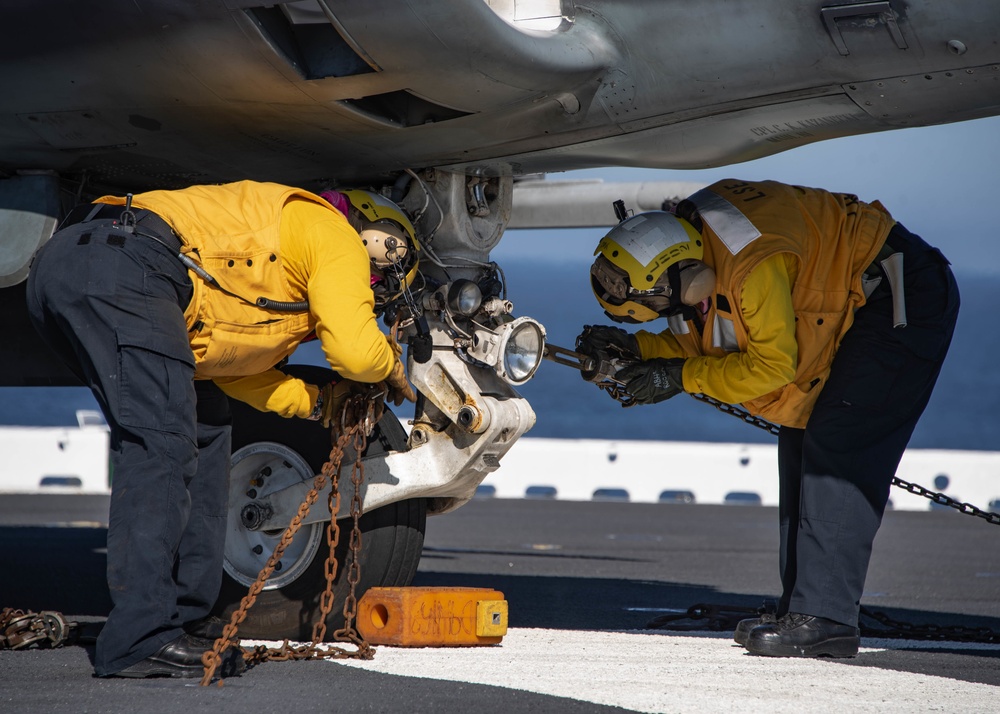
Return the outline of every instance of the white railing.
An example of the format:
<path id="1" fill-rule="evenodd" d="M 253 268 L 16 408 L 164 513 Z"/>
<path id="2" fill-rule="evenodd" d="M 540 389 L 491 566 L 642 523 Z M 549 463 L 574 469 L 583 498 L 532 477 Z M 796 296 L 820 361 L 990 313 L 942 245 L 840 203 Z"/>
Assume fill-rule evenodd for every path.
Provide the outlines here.
<path id="1" fill-rule="evenodd" d="M 501 468 L 487 476 L 479 490 L 480 495 L 502 498 L 551 498 L 569 500 L 622 500 L 647 503 L 749 504 L 776 505 L 778 500 L 776 447 L 760 444 L 531 438 L 523 436 L 501 460 Z M 4 462 L 0 472 L 0 493 L 105 493 L 109 491 L 108 429 L 98 412 L 79 412 L 79 427 L 0 427 L 0 451 Z M 1000 452 L 912 449 L 905 453 L 897 473 L 898 477 L 990 511 L 1000 509 Z M 893 508 L 900 510 L 930 510 L 931 501 L 894 487 L 890 494 Z"/>
<path id="2" fill-rule="evenodd" d="M 639 502 L 682 502 L 778 505 L 777 453 L 774 445 L 689 442 L 623 441 L 522 438 L 501 461 L 501 468 L 486 478 L 479 494 L 505 498 L 544 497 L 570 500 L 612 499 Z M 1000 505 L 1000 452 L 912 449 L 905 453 L 896 476 L 985 509 L 994 510 Z M 890 494 L 893 508 L 902 510 L 929 510 L 931 501 L 894 487 Z"/>
<path id="3" fill-rule="evenodd" d="M 109 429 L 98 411 L 80 410 L 77 414 L 78 427 L 47 427 L 13 426 L 0 427 L 0 453 L 3 463 L 0 473 L 0 493 L 104 493 L 109 491 Z"/>

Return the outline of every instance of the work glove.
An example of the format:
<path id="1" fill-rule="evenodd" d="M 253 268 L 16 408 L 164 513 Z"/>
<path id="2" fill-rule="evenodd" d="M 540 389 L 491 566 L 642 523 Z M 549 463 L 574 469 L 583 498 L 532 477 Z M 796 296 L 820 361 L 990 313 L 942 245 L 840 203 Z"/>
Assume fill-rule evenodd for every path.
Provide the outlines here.
<path id="1" fill-rule="evenodd" d="M 416 393 L 407 380 L 404 367 L 402 363 L 402 347 L 392 333 L 385 337 L 396 359 L 391 375 L 385 379 L 385 383 L 388 393 L 387 399 L 398 407 L 406 400 L 414 403 L 416 399 Z"/>
<path id="2" fill-rule="evenodd" d="M 633 399 L 635 404 L 652 404 L 664 401 L 684 391 L 682 373 L 685 360 L 680 358 L 658 358 L 639 362 L 621 369 L 616 375 L 616 379 L 624 383 L 624 389 Z"/>
<path id="3" fill-rule="evenodd" d="M 403 349 L 394 334 L 388 334 L 386 337 L 387 342 L 396 359 L 400 359 L 402 355 Z"/>
<path id="4" fill-rule="evenodd" d="M 638 343 L 634 335 L 620 328 L 609 326 L 598 325 L 594 326 L 586 325 L 576 340 L 576 350 L 581 353 L 596 358 L 608 360 L 613 359 L 622 359 L 628 361 L 640 360 L 640 352 Z"/>
<path id="5" fill-rule="evenodd" d="M 386 378 L 385 383 L 388 392 L 387 399 L 398 407 L 406 400 L 414 403 L 416 399 L 416 392 L 407 380 L 405 370 L 400 359 L 396 359 L 394 364 L 392 373 Z"/>

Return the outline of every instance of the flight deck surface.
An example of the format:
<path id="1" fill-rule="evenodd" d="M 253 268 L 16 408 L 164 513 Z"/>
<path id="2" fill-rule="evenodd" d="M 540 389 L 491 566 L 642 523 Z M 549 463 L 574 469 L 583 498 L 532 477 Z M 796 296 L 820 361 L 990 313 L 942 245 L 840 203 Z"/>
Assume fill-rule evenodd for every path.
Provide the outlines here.
<path id="1" fill-rule="evenodd" d="M 269 662 L 217 687 L 199 688 L 196 680 L 103 680 L 92 677 L 92 646 L 0 653 L 0 712 L 185 712 L 253 711 L 520 712 L 637 711 L 649 712 L 956 711 L 988 708 L 1000 692 L 1000 644 L 863 638 L 861 653 L 851 660 L 802 660 L 752 657 L 731 640 L 731 632 L 644 630 L 646 623 L 659 615 L 681 612 L 698 603 L 754 607 L 777 594 L 777 511 L 769 507 L 478 499 L 450 514 L 429 519 L 425 548 L 415 585 L 488 587 L 502 591 L 509 602 L 510 630 L 498 647 L 415 649 L 380 647 L 368 662 Z M 863 606 L 901 621 L 988 628 L 1000 634 L 1000 530 L 981 519 L 940 511 L 888 513 L 875 544 Z M 0 551 L 3 555 L 0 606 L 61 611 L 72 618 L 100 622 L 111 603 L 103 577 L 107 496 L 5 496 L 0 503 Z"/>

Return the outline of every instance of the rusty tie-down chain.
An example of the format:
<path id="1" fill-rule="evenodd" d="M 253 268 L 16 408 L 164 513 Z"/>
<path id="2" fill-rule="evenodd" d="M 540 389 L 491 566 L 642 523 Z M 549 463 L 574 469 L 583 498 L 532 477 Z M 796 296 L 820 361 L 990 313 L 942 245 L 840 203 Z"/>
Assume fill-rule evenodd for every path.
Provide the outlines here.
<path id="1" fill-rule="evenodd" d="M 288 546 L 328 480 L 332 483 L 328 501 L 330 520 L 327 529 L 328 556 L 325 565 L 326 587 L 320 599 L 320 613 L 313 629 L 311 643 L 292 647 L 287 639 L 278 649 L 260 645 L 251 650 L 243 650 L 243 658 L 247 667 L 271 660 L 278 661 L 306 659 L 372 659 L 375 651 L 353 628 L 357 610 L 356 588 L 360 579 L 361 532 L 359 523 L 362 505 L 360 493 L 364 475 L 364 465 L 361 459 L 367 445 L 368 436 L 381 415 L 382 402 L 369 396 L 354 395 L 347 399 L 339 423 L 333 426 L 334 434 L 338 434 L 328 460 L 313 481 L 313 485 L 270 557 L 213 647 L 202 655 L 204 670 L 201 687 L 210 684 L 224 653 L 235 640 L 238 629 Z M 337 520 L 340 504 L 339 480 L 345 448 L 352 444 L 356 453 L 350 479 L 354 490 L 351 502 L 352 527 L 349 545 L 350 559 L 347 575 L 350 590 L 344 605 L 345 626 L 334 633 L 333 642 L 351 642 L 356 647 L 354 651 L 335 646 L 319 647 L 326 634 L 326 621 L 334 605 L 333 587 L 338 568 L 335 550 L 339 542 L 340 530 Z"/>
<path id="2" fill-rule="evenodd" d="M 894 475 L 891 481 L 891 485 L 899 487 L 913 494 L 929 499 L 935 503 L 953 508 L 964 514 L 979 517 L 994 525 L 1000 525 L 1000 514 L 982 509 L 972 504 L 954 499 L 944 493 L 932 491 L 918 484 L 908 482 Z M 776 436 L 781 432 L 779 426 L 733 405 L 725 403 L 703 394 L 690 394 L 695 399 L 716 407 L 719 411 L 736 417 L 751 425 L 762 429 Z"/>
<path id="3" fill-rule="evenodd" d="M 43 611 L 39 613 L 6 607 L 0 613 L 0 649 L 25 649 L 35 646 L 56 648 L 75 638 L 78 628 L 77 622 L 67 622 L 61 613 L 53 611 Z"/>

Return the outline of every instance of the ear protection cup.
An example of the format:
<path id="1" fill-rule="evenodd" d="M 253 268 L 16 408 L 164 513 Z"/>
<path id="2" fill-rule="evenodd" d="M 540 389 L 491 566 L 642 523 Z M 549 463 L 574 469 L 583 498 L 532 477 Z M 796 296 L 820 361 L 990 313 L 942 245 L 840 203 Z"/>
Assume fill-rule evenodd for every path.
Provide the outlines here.
<path id="1" fill-rule="evenodd" d="M 715 288 L 715 271 L 705 263 L 700 261 L 692 261 L 691 265 L 680 269 L 680 300 L 683 304 L 691 306 L 697 305 L 712 294 Z"/>

